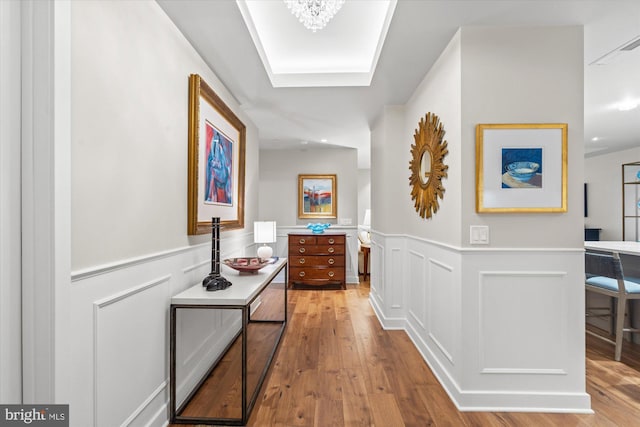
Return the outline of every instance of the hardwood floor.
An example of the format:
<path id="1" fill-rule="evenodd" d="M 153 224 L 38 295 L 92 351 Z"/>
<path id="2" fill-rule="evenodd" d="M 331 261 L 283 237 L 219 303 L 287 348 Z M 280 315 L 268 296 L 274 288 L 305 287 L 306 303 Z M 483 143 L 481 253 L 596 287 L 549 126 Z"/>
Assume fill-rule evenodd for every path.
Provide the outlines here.
<path id="1" fill-rule="evenodd" d="M 281 344 L 249 420 L 248 426 L 384 426 L 640 426 L 640 346 L 624 343 L 622 363 L 613 361 L 613 346 L 587 335 L 587 391 L 591 396 L 594 415 L 504 412 L 500 413 L 458 412 L 404 331 L 386 331 L 382 329 L 368 302 L 368 282 L 359 286 L 349 285 L 346 290 L 289 290 L 289 322 Z"/>

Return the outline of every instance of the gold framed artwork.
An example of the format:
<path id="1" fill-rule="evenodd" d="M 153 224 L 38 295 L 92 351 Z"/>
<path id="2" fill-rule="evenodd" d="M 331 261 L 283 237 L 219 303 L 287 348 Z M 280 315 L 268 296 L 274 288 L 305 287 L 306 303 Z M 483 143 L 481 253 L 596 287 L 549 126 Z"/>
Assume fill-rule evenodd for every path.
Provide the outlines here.
<path id="1" fill-rule="evenodd" d="M 411 187 L 411 197 L 414 201 L 414 206 L 418 214 L 423 218 L 428 219 L 439 209 L 438 198 L 442 199 L 445 191 L 441 180 L 447 176 L 448 166 L 444 164 L 443 159 L 448 153 L 447 142 L 443 140 L 445 132 L 438 116 L 429 112 L 419 123 L 414 135 L 415 143 L 411 145 L 411 158 L 410 165 L 411 175 L 409 179 Z"/>
<path id="2" fill-rule="evenodd" d="M 567 146 L 568 124 L 477 124 L 476 129 L 476 211 L 480 213 L 554 213 L 567 211 Z"/>
<path id="3" fill-rule="evenodd" d="M 211 233 L 211 217 L 219 217 L 222 229 L 244 228 L 245 147 L 246 128 L 244 124 L 200 76 L 192 73 L 189 78 L 188 165 L 188 222 L 187 226 L 189 235 Z"/>
<path id="4" fill-rule="evenodd" d="M 327 218 L 337 218 L 337 177 L 335 174 L 325 175 L 301 174 L 298 177 L 298 218 L 314 218 L 318 219 Z"/>

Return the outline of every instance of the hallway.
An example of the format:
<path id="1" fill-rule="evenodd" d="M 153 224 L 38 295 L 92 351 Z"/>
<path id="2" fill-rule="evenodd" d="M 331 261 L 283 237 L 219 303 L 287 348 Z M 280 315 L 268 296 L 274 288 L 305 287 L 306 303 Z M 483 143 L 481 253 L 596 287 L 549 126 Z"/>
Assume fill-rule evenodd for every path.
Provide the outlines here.
<path id="1" fill-rule="evenodd" d="M 255 426 L 397 426 L 635 426 L 640 418 L 640 346 L 626 344 L 623 353 L 623 364 L 613 361 L 613 348 L 607 344 L 587 336 L 587 390 L 591 397 L 595 415 L 505 412 L 501 413 L 458 412 L 404 331 L 386 331 L 381 328 L 368 302 L 369 283 L 365 282 L 359 286 L 348 285 L 347 290 L 289 290 L 289 324 L 259 398 L 247 425 Z"/>

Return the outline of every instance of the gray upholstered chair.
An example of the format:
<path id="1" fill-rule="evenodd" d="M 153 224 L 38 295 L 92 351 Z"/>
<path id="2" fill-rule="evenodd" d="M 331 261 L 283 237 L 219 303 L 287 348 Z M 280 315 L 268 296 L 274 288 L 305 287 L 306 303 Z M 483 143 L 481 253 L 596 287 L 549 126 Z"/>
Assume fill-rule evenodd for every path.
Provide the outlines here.
<path id="1" fill-rule="evenodd" d="M 615 345 L 615 360 L 620 361 L 622 348 L 623 336 L 624 332 L 637 333 L 640 329 L 633 328 L 630 321 L 629 327 L 625 327 L 625 317 L 627 313 L 627 300 L 640 299 L 640 283 L 635 279 L 631 280 L 625 279 L 621 262 L 618 253 L 597 253 L 587 251 L 585 255 L 586 291 L 593 292 L 609 296 L 618 301 L 613 308 L 605 307 L 587 307 L 586 316 L 610 317 L 614 320 L 615 328 L 615 341 L 592 331 L 586 332 Z"/>

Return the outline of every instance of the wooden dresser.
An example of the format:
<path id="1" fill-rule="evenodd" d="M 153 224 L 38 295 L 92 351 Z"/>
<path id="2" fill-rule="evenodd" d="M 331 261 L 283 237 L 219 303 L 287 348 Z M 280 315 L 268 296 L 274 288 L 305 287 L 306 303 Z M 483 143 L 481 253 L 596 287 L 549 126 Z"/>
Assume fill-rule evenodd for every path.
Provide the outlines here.
<path id="1" fill-rule="evenodd" d="M 321 234 L 301 233 L 290 233 L 288 236 L 289 286 L 301 285 L 310 286 L 317 286 L 338 285 L 346 290 L 345 264 L 346 244 L 346 233 L 325 233 Z"/>

